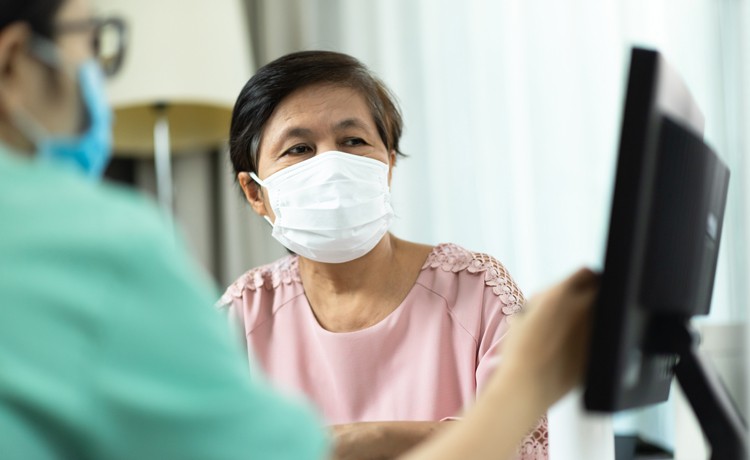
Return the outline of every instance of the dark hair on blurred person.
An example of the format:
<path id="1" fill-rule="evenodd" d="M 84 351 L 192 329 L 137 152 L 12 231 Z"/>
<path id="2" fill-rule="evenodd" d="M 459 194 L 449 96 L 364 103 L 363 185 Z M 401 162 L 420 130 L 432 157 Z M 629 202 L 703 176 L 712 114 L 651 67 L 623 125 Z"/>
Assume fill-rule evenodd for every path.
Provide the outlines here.
<path id="1" fill-rule="evenodd" d="M 48 39 L 53 39 L 55 34 L 54 18 L 65 0 L 0 0 L 0 31 L 12 23 L 21 22 L 27 23 L 33 32 Z"/>
<path id="2" fill-rule="evenodd" d="M 327 51 L 302 51 L 283 56 L 260 68 L 241 91 L 233 110 L 230 132 L 230 155 L 236 176 L 240 172 L 257 172 L 259 149 L 264 127 L 278 105 L 294 91 L 317 84 L 330 84 L 353 88 L 361 93 L 366 99 L 381 139 L 388 150 L 403 155 L 398 146 L 403 129 L 402 116 L 395 97 L 382 81 L 357 59 L 346 54 Z"/>

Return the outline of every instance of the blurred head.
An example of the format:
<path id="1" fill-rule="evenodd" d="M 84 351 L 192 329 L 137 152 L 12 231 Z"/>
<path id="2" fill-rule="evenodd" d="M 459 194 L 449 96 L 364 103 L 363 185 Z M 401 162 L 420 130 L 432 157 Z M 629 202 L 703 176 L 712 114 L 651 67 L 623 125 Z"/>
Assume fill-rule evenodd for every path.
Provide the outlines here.
<path id="1" fill-rule="evenodd" d="M 92 16 L 88 0 L 0 0 L 0 141 L 19 151 L 32 152 L 34 148 L 33 140 L 18 127 L 13 114 L 23 113 L 31 117 L 49 133 L 59 135 L 69 135 L 79 132 L 85 122 L 76 74 L 76 70 L 83 61 L 92 57 L 93 27 L 74 27 L 91 22 Z M 50 47 L 41 44 L 53 44 L 56 51 L 55 66 L 48 62 Z"/>
<path id="2" fill-rule="evenodd" d="M 383 162 L 392 167 L 398 154 L 403 125 L 400 111 L 394 97 L 382 81 L 357 59 L 341 53 L 322 51 L 307 51 L 286 55 L 262 67 L 248 82 L 240 94 L 234 108 L 230 134 L 230 154 L 236 176 L 249 202 L 258 214 L 275 219 L 266 198 L 248 173 L 253 172 L 263 179 L 280 170 L 321 153 L 334 150 L 369 157 Z"/>
<path id="3" fill-rule="evenodd" d="M 24 1 L 12 0 L 0 0 L 0 30 L 3 30 L 7 26 L 16 22 L 24 22 L 36 33 L 47 38 L 52 39 L 54 34 L 54 21 L 60 7 L 66 0 L 28 0 Z"/>

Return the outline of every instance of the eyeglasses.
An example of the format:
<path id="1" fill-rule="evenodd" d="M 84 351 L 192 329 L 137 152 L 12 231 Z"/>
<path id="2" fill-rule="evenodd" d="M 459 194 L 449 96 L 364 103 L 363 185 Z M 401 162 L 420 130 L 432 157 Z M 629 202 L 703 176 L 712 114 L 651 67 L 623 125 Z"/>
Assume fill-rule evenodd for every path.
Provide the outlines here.
<path id="1" fill-rule="evenodd" d="M 126 53 L 127 29 L 125 22 L 121 18 L 112 17 L 108 18 L 97 18 L 56 24 L 55 30 L 56 34 L 73 33 L 83 33 L 92 32 L 92 50 L 104 73 L 108 77 L 115 75 L 121 67 Z"/>

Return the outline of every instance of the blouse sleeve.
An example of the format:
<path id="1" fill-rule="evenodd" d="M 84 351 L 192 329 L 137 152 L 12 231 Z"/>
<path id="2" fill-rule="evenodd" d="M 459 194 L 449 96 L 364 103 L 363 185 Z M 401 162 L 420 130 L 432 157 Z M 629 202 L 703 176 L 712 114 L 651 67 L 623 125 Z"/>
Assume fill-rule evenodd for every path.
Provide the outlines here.
<path id="1" fill-rule="evenodd" d="M 485 270 L 485 293 L 482 311 L 481 328 L 481 334 L 478 346 L 478 360 L 476 372 L 477 394 L 481 392 L 488 382 L 497 367 L 502 361 L 502 349 L 505 337 L 512 327 L 513 315 L 522 309 L 525 301 L 522 293 L 503 265 L 493 258 L 487 256 L 483 263 Z M 548 438 L 547 419 L 544 415 L 519 447 L 518 460 L 548 460 Z M 475 259 L 485 255 L 475 254 Z"/>
<path id="2" fill-rule="evenodd" d="M 492 257 L 481 253 L 473 253 L 473 258 L 468 270 L 483 274 L 484 280 L 484 291 L 479 330 L 476 373 L 477 393 L 481 392 L 502 358 L 502 346 L 504 338 L 509 331 L 514 318 L 514 314 L 521 310 L 525 301 L 523 294 L 507 270 L 499 261 Z"/>
<path id="3" fill-rule="evenodd" d="M 247 344 L 245 336 L 244 315 L 244 310 L 241 296 L 236 297 L 229 294 L 229 289 L 215 304 L 215 308 L 225 317 L 230 331 L 230 334 L 241 347 L 247 355 Z"/>

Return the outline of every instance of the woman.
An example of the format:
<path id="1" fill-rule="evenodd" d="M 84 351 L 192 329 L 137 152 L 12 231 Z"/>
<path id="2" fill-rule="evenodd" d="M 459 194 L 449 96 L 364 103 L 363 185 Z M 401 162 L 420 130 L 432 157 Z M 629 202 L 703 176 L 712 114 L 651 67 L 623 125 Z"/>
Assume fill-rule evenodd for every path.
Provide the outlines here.
<path id="1" fill-rule="evenodd" d="M 289 54 L 261 68 L 244 87 L 235 106 L 230 135 L 231 157 L 237 179 L 251 208 L 271 224 L 273 236 L 295 254 L 268 265 L 250 270 L 231 285 L 218 303 L 242 327 L 248 348 L 277 386 L 305 394 L 317 404 L 338 438 L 339 450 L 355 449 L 374 456 L 399 454 L 440 429 L 442 421 L 458 417 L 484 388 L 497 363 L 512 316 L 520 310 L 524 298 L 507 270 L 495 259 L 448 243 L 434 247 L 401 240 L 388 232 L 393 213 L 389 192 L 392 174 L 398 158 L 402 121 L 396 102 L 386 86 L 355 58 L 335 52 L 312 51 Z M 547 458 L 546 424 L 544 418 L 521 446 L 522 459 Z"/>

